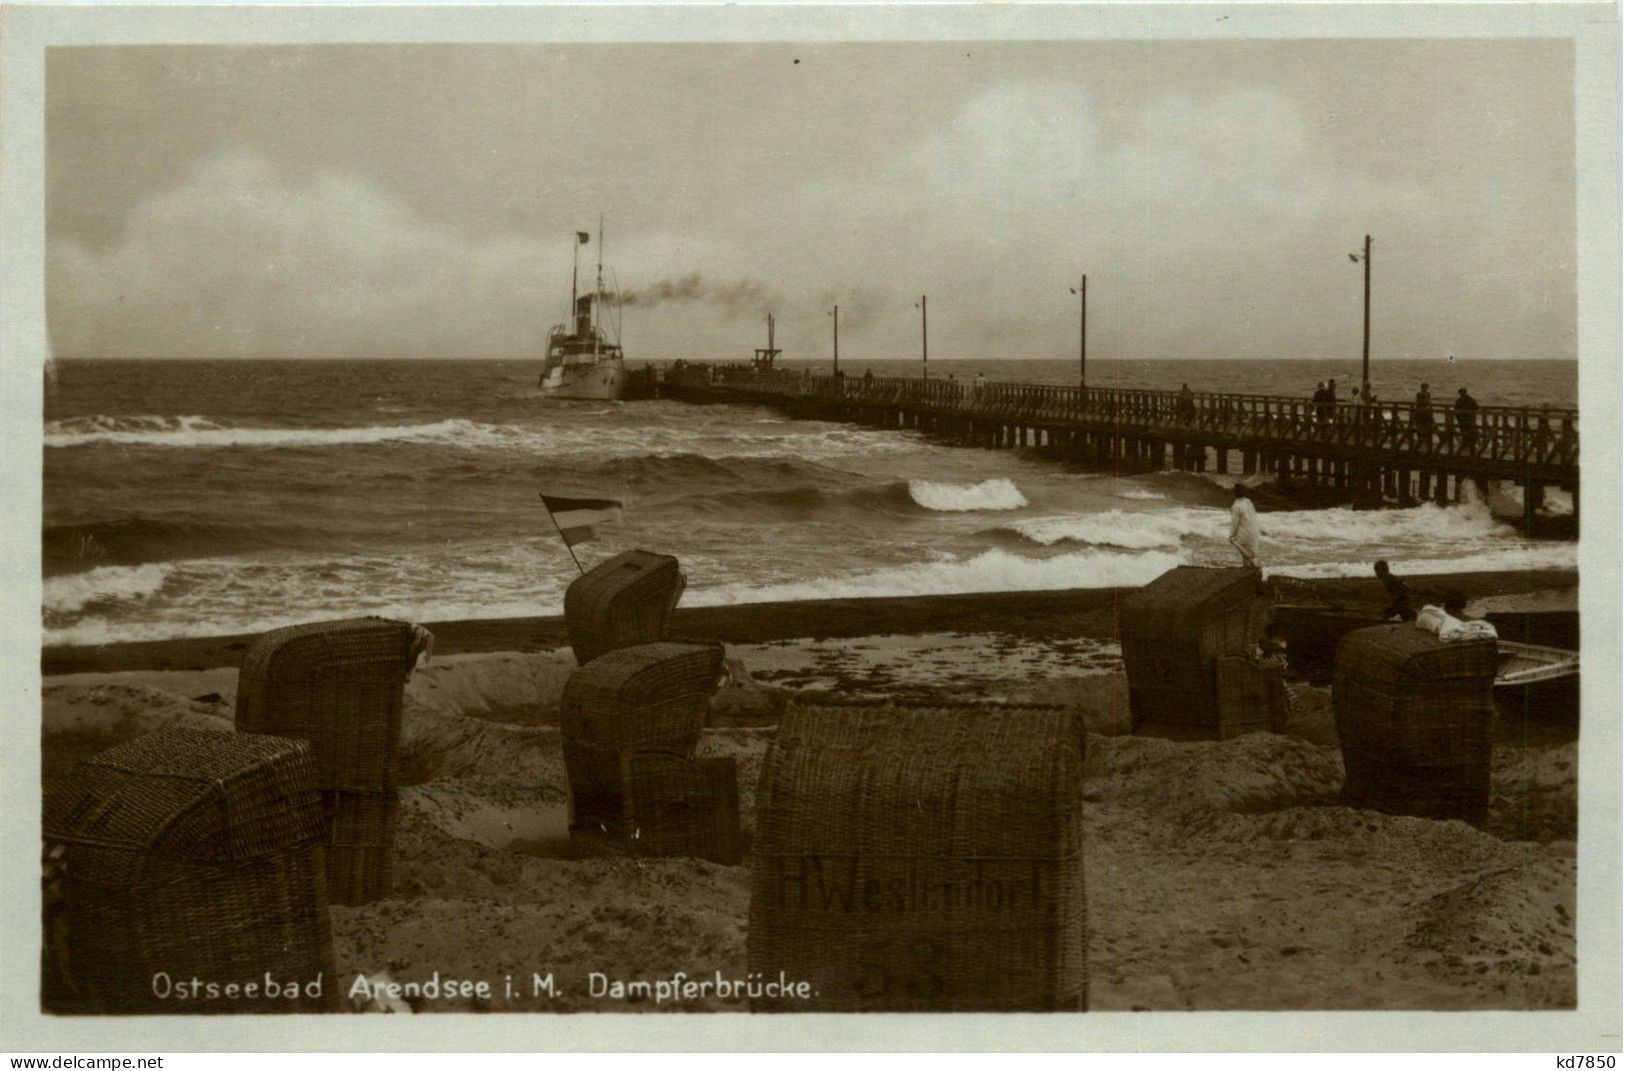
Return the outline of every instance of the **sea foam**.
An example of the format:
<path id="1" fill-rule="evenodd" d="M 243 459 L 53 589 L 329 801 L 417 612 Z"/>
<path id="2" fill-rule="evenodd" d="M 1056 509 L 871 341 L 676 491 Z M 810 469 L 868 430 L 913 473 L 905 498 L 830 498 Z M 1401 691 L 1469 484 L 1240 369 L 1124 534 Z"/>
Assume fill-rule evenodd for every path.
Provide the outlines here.
<path id="1" fill-rule="evenodd" d="M 234 426 L 196 415 L 169 417 L 143 416 L 119 417 L 94 416 L 47 422 L 43 435 L 46 447 L 67 448 L 101 443 L 157 447 L 291 447 L 359 444 L 405 440 L 427 441 L 464 439 L 483 444 L 501 435 L 502 429 L 455 418 L 421 425 L 384 425 L 332 428 L 278 428 Z"/>
<path id="2" fill-rule="evenodd" d="M 1342 508 L 1261 513 L 1258 524 L 1264 540 L 1302 545 L 1359 543 L 1393 547 L 1513 537 L 1513 529 L 1495 519 L 1481 502 L 1454 506 L 1425 505 L 1404 509 L 1362 511 Z M 1179 546 L 1186 537 L 1221 540 L 1228 536 L 1230 520 L 1228 509 L 1180 507 L 1142 512 L 1115 510 L 1093 513 L 1032 518 L 1012 524 L 1010 529 L 1035 544 L 1077 543 L 1138 549 Z"/>

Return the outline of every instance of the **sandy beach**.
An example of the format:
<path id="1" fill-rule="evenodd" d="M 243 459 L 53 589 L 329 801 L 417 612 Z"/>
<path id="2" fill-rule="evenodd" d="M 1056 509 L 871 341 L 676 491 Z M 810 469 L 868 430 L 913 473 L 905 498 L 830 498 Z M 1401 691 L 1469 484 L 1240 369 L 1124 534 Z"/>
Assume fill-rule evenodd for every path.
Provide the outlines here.
<path id="1" fill-rule="evenodd" d="M 1484 829 L 1339 807 L 1342 770 L 1327 690 L 1298 687 L 1299 713 L 1283 734 L 1255 733 L 1225 742 L 1185 743 L 1132 736 L 1108 592 L 867 600 L 871 606 L 734 607 L 684 612 L 679 632 L 728 636 L 728 654 L 750 675 L 719 692 L 699 752 L 738 759 L 744 831 L 752 832 L 755 784 L 778 717 L 797 694 L 890 695 L 915 703 L 1003 702 L 1068 704 L 1084 712 L 1089 729 L 1085 793 L 1091 1009 L 1496 1009 L 1572 1007 L 1575 1001 L 1576 738 L 1573 728 L 1498 726 L 1490 817 Z M 414 1010 L 652 1010 L 652 1004 L 595 995 L 610 980 L 744 974 L 750 867 L 628 857 L 613 846 L 572 844 L 566 832 L 567 787 L 557 726 L 560 694 L 574 663 L 555 620 L 436 625 L 438 652 L 408 683 L 401 754 L 402 800 L 393 896 L 379 903 L 331 910 L 339 981 L 348 991 L 357 976 L 490 980 L 492 999 L 420 1000 Z M 229 732 L 236 687 L 231 639 L 47 651 L 43 683 L 43 774 L 60 778 L 79 757 L 175 719 Z M 1572 573 L 1448 578 L 1499 609 L 1572 607 Z M 743 1010 L 742 1001 L 662 1003 L 661 1010 Z M 532 991 L 535 976 L 553 976 L 553 994 Z"/>

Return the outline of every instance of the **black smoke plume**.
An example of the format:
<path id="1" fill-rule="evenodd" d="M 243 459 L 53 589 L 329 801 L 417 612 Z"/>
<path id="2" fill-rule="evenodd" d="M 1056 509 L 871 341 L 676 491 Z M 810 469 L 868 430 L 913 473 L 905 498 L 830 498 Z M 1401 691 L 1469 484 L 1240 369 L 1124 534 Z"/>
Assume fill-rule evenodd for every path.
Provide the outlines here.
<path id="1" fill-rule="evenodd" d="M 627 307 L 650 307 L 674 303 L 707 303 L 718 307 L 729 318 L 764 313 L 779 304 L 777 295 L 762 282 L 752 279 L 742 279 L 725 282 L 710 282 L 697 270 L 675 279 L 667 279 L 621 293 L 621 304 Z"/>

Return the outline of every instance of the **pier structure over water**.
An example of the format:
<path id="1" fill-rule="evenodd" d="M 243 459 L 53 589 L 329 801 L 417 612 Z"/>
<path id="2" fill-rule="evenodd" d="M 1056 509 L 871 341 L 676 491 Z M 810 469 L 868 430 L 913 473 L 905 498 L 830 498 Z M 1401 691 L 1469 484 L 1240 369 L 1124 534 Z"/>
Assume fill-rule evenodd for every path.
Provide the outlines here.
<path id="1" fill-rule="evenodd" d="M 1198 393 L 880 377 L 823 376 L 785 370 L 761 371 L 734 365 L 684 365 L 665 370 L 660 387 L 663 396 L 694 402 L 730 402 L 771 405 L 799 417 L 919 431 L 969 446 L 1035 448 L 1063 460 L 1105 471 L 1131 473 L 1169 468 L 1246 475 L 1272 472 L 1284 486 L 1316 487 L 1444 504 L 1458 499 L 1464 481 L 1515 483 L 1524 489 L 1524 528 L 1530 530 L 1549 486 L 1572 493 L 1576 525 L 1579 511 L 1578 412 L 1572 408 L 1483 406 L 1464 415 L 1448 405 L 1318 403 L 1306 398 L 1255 394 Z"/>

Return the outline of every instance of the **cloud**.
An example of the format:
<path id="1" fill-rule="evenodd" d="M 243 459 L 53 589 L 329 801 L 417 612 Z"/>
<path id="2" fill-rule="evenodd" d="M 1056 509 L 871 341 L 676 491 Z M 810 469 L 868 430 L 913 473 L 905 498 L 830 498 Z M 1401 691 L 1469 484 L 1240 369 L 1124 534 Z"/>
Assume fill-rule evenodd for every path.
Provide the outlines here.
<path id="1" fill-rule="evenodd" d="M 707 213 L 649 211 L 684 175 L 648 176 L 636 224 L 609 207 L 611 250 L 606 279 L 629 297 L 623 316 L 629 355 L 654 358 L 743 355 L 760 342 L 743 321 L 774 311 L 789 356 L 827 354 L 830 306 L 840 304 L 843 356 L 908 356 L 918 351 L 917 294 L 929 293 L 933 356 L 1069 356 L 1076 352 L 1077 304 L 1066 288 L 1090 274 L 1090 355 L 1104 358 L 1345 356 L 1359 353 L 1360 271 L 1345 260 L 1366 233 L 1374 234 L 1373 353 L 1382 356 L 1573 356 L 1573 241 L 1528 211 L 1484 211 L 1486 187 L 1506 197 L 1525 194 L 1492 161 L 1436 179 L 1367 172 L 1356 146 L 1329 145 L 1319 115 L 1285 90 L 1250 87 L 1103 100 L 1063 76 L 985 85 L 877 160 L 822 166 L 738 195 Z M 244 149 L 223 150 L 131 211 L 116 242 L 103 248 L 59 234 L 49 243 L 48 300 L 53 348 L 63 355 L 539 357 L 548 326 L 564 319 L 573 240 L 460 226 L 454 214 L 427 215 L 377 181 L 337 168 L 294 173 Z M 1527 252 L 1518 272 L 1501 265 L 1509 247 Z"/>
<path id="2" fill-rule="evenodd" d="M 181 185 L 139 205 L 116 245 L 102 251 L 67 238 L 51 243 L 49 252 L 51 333 L 57 352 L 145 356 L 509 357 L 541 352 L 546 325 L 536 311 L 568 300 L 550 301 L 570 256 L 567 239 L 552 243 L 514 238 L 474 240 L 451 226 L 424 221 L 398 200 L 356 177 L 321 172 L 306 183 L 287 178 L 251 152 L 232 150 L 206 161 Z"/>

